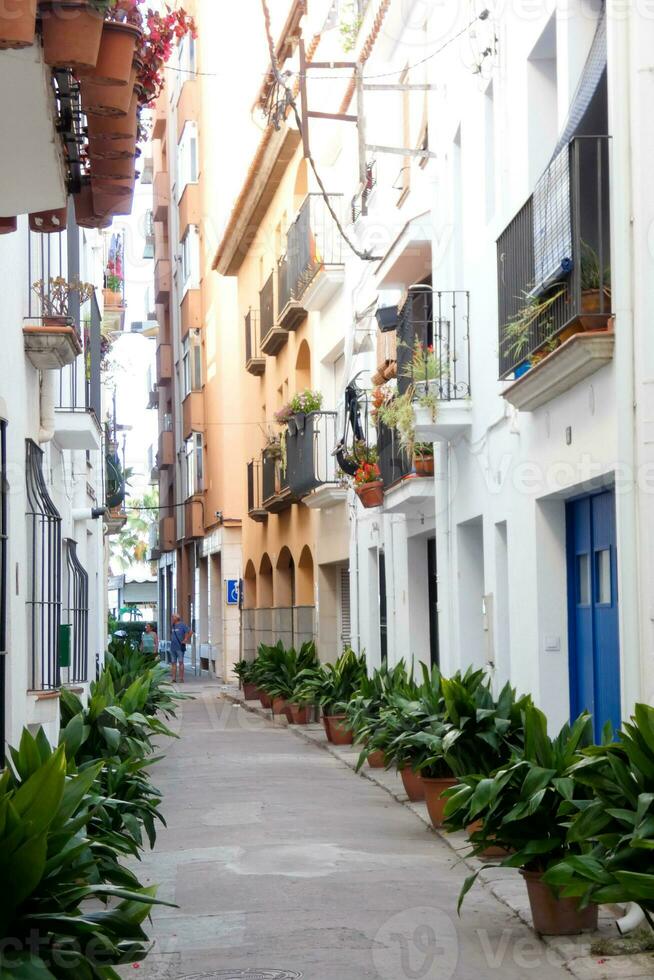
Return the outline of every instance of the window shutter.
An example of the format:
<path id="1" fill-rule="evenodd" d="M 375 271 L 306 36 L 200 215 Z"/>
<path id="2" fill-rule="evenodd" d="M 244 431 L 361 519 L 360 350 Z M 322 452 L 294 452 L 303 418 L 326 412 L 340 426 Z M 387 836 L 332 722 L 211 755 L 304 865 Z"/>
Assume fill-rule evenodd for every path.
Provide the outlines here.
<path id="1" fill-rule="evenodd" d="M 351 624 L 350 601 L 350 587 L 349 566 L 345 566 L 340 569 L 340 621 L 341 629 L 340 638 L 342 649 L 348 648 L 351 644 Z"/>

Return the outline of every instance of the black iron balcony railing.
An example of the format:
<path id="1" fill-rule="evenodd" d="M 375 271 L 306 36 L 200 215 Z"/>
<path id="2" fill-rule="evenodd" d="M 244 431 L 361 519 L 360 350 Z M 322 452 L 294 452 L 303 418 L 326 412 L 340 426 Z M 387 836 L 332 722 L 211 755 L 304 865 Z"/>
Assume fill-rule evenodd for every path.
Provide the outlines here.
<path id="1" fill-rule="evenodd" d="M 297 300 L 301 299 L 303 293 L 319 271 L 324 268 L 337 267 L 343 265 L 343 239 L 325 200 L 321 194 L 312 193 L 307 196 L 299 211 L 297 218 L 288 230 L 285 263 L 285 288 L 288 296 Z M 343 195 L 328 195 L 331 206 L 341 218 Z M 283 308 L 280 298 L 280 309 Z"/>
<path id="2" fill-rule="evenodd" d="M 401 447 L 399 442 L 399 438 L 395 429 L 378 422 L 377 431 L 378 464 L 385 487 L 389 487 L 410 474 L 413 470 L 412 461 Z"/>
<path id="3" fill-rule="evenodd" d="M 271 273 L 259 294 L 260 304 L 260 334 L 261 338 L 265 338 L 269 331 L 275 327 L 274 277 L 274 273 Z"/>
<path id="4" fill-rule="evenodd" d="M 470 347 L 469 336 L 470 300 L 468 291 L 437 291 L 428 286 L 417 285 L 410 288 L 404 304 L 398 314 L 397 351 L 398 390 L 403 394 L 411 384 L 423 386 L 427 383 L 430 391 L 440 400 L 448 401 L 467 398 L 471 395 L 470 374 Z"/>
<path id="5" fill-rule="evenodd" d="M 333 452 L 338 441 L 337 430 L 337 413 L 333 411 L 327 412 L 313 412 L 306 415 L 296 415 L 290 420 L 286 437 L 287 479 L 290 490 L 297 497 L 303 497 L 320 486 L 337 483 L 337 465 Z"/>
<path id="6" fill-rule="evenodd" d="M 611 310 L 610 277 L 609 156 L 610 136 L 582 136 L 574 139 L 551 164 L 534 192 L 498 239 L 499 374 L 502 379 L 508 377 L 537 350 L 556 338 L 580 316 L 593 318 L 599 327 L 605 324 Z M 523 337 L 516 330 L 516 322 L 531 309 L 534 316 L 527 315 L 528 327 Z"/>
<path id="7" fill-rule="evenodd" d="M 288 479 L 288 467 L 284 465 L 280 453 L 276 451 L 264 450 L 261 457 L 262 487 L 262 502 L 264 509 L 271 513 L 277 513 L 288 508 L 292 504 L 298 501 L 299 497 L 290 490 Z"/>

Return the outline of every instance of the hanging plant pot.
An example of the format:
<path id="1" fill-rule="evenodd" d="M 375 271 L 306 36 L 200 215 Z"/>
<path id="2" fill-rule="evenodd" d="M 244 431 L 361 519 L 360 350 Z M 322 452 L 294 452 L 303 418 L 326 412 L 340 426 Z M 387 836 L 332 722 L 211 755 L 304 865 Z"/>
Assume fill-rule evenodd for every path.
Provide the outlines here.
<path id="1" fill-rule="evenodd" d="M 67 221 L 67 208 L 62 208 L 53 210 L 31 213 L 29 216 L 29 227 L 31 231 L 45 233 L 55 233 L 60 232 L 66 229 Z"/>
<path id="2" fill-rule="evenodd" d="M 100 229 L 110 227 L 112 220 L 111 216 L 105 217 L 96 215 L 91 184 L 83 184 L 81 191 L 73 196 L 76 224 L 80 227 L 91 229 Z"/>
<path id="3" fill-rule="evenodd" d="M 89 155 L 92 160 L 99 159 L 107 159 L 136 158 L 136 139 L 134 138 L 118 139 L 113 140 L 90 138 L 88 148 Z"/>
<path id="4" fill-rule="evenodd" d="M 414 465 L 417 477 L 434 477 L 434 456 L 429 457 L 414 457 Z"/>
<path id="5" fill-rule="evenodd" d="M 406 766 L 400 770 L 400 773 L 404 788 L 408 798 L 412 802 L 419 802 L 425 799 L 424 787 L 421 776 L 410 767 Z"/>
<path id="6" fill-rule="evenodd" d="M 110 178 L 91 176 L 93 191 L 94 207 L 97 214 L 102 217 L 111 217 L 121 215 L 130 214 L 132 209 L 135 183 L 134 178 L 130 180 L 121 180 Z"/>
<path id="7" fill-rule="evenodd" d="M 130 106 L 132 91 L 129 86 L 105 85 L 93 82 L 91 75 L 81 78 L 80 87 L 83 112 L 88 115 L 122 116 L 127 114 Z"/>
<path id="8" fill-rule="evenodd" d="M 9 234 L 15 232 L 17 229 L 17 217 L 2 217 L 0 220 L 0 235 Z"/>
<path id="9" fill-rule="evenodd" d="M 101 178 L 106 178 L 119 181 L 130 180 L 134 178 L 135 174 L 135 158 L 123 157 L 114 159 L 92 158 L 91 171 L 92 177 Z"/>
<path id="10" fill-rule="evenodd" d="M 36 26 L 36 0 L 3 0 L 0 10 L 0 49 L 19 48 L 30 46 L 34 43 Z"/>
<path id="11" fill-rule="evenodd" d="M 383 502 L 384 494 L 384 485 L 382 480 L 378 480 L 370 483 L 362 484 L 354 489 L 364 508 L 371 508 L 381 506 Z"/>
<path id="12" fill-rule="evenodd" d="M 96 64 L 100 48 L 100 42 L 103 32 L 103 15 L 84 0 L 47 0 L 40 3 L 44 56 L 45 63 L 52 67 L 71 68 L 80 71 L 93 69 Z"/>
<path id="13" fill-rule="evenodd" d="M 89 139 L 91 143 L 102 141 L 109 142 L 128 139 L 136 142 L 137 128 L 137 114 L 138 100 L 135 92 L 133 91 L 126 116 L 111 116 L 94 114 L 88 115 L 87 122 Z"/>
<path id="14" fill-rule="evenodd" d="M 598 905 L 591 905 L 580 911 L 578 900 L 574 898 L 559 898 L 542 880 L 542 872 L 521 869 L 520 873 L 525 879 L 532 914 L 533 926 L 536 932 L 542 935 L 572 935 L 587 931 L 597 930 L 598 918 Z"/>
<path id="15" fill-rule="evenodd" d="M 89 76 L 93 82 L 104 85 L 123 86 L 128 86 L 132 75 L 132 70 L 136 45 L 141 36 L 138 28 L 128 24 L 111 21 L 104 21 L 99 52 L 95 66 Z"/>
<path id="16" fill-rule="evenodd" d="M 422 776 L 422 780 L 426 804 L 434 828 L 438 829 L 442 827 L 445 806 L 448 800 L 442 796 L 443 792 L 457 783 L 456 779 L 452 777 L 438 778 L 430 778 Z"/>

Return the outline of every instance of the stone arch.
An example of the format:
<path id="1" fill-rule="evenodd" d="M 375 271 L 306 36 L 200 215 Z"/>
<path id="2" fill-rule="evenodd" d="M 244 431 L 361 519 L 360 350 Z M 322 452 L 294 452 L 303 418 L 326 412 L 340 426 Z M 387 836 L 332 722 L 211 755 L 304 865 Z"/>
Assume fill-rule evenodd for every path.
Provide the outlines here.
<path id="1" fill-rule="evenodd" d="M 295 563 L 290 549 L 286 546 L 281 549 L 276 563 L 275 604 L 280 607 L 290 608 L 296 604 L 296 596 Z"/>
<path id="2" fill-rule="evenodd" d="M 303 339 L 299 346 L 296 358 L 295 367 L 295 383 L 296 393 L 311 387 L 311 353 L 309 345 L 306 339 Z"/>
<path id="3" fill-rule="evenodd" d="M 257 585 L 256 570 L 253 562 L 250 558 L 245 567 L 243 581 L 243 604 L 244 608 L 256 608 L 257 602 Z"/>
<path id="4" fill-rule="evenodd" d="M 260 561 L 257 588 L 258 608 L 271 608 L 273 605 L 273 570 L 271 560 L 267 553 L 264 553 Z"/>
<path id="5" fill-rule="evenodd" d="M 312 553 L 309 546 L 305 545 L 302 550 L 298 563 L 297 578 L 297 605 L 302 606 L 313 606 L 315 601 L 314 576 L 314 563 Z"/>

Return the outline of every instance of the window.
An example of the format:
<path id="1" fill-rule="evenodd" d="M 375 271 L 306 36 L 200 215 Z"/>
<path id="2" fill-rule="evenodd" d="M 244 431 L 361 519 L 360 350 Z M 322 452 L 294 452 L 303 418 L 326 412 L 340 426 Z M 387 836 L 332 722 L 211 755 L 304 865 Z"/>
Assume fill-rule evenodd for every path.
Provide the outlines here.
<path id="1" fill-rule="evenodd" d="M 31 440 L 26 440 L 27 541 L 29 573 L 27 605 L 28 619 L 29 681 L 31 690 L 52 690 L 59 687 L 60 681 L 58 646 L 61 617 L 61 517 L 49 494 L 43 471 L 43 451 Z"/>
<path id="2" fill-rule="evenodd" d="M 178 56 L 178 61 L 181 77 L 182 84 L 190 77 L 195 77 L 197 69 L 197 61 L 196 40 L 190 34 L 186 34 L 182 39 L 179 45 Z"/>
<path id="3" fill-rule="evenodd" d="M 69 671 L 69 681 L 76 683 L 88 681 L 88 630 L 89 608 L 89 583 L 88 574 L 82 565 L 77 554 L 77 543 L 73 540 L 68 538 L 65 542 L 66 564 L 66 603 L 64 611 L 65 622 L 71 626 L 71 659 Z"/>
<path id="4" fill-rule="evenodd" d="M 184 399 L 192 392 L 202 390 L 202 355 L 200 331 L 193 330 L 182 342 L 183 382 Z"/>
<path id="5" fill-rule="evenodd" d="M 181 257 L 182 291 L 184 292 L 190 288 L 198 288 L 200 277 L 200 261 L 199 238 L 197 227 L 191 226 L 185 235 L 181 245 Z"/>
<path id="6" fill-rule="evenodd" d="M 186 122 L 177 149 L 177 177 L 176 186 L 178 203 L 181 198 L 187 185 L 191 183 L 197 183 L 199 176 L 198 149 L 197 124 L 193 122 Z"/>
<path id="7" fill-rule="evenodd" d="M 200 433 L 193 433 L 191 437 L 187 439 L 185 443 L 187 487 L 187 496 L 189 497 L 202 492 L 204 488 L 203 483 L 203 476 L 204 462 L 203 455 L 204 451 L 203 440 L 203 435 Z"/>

